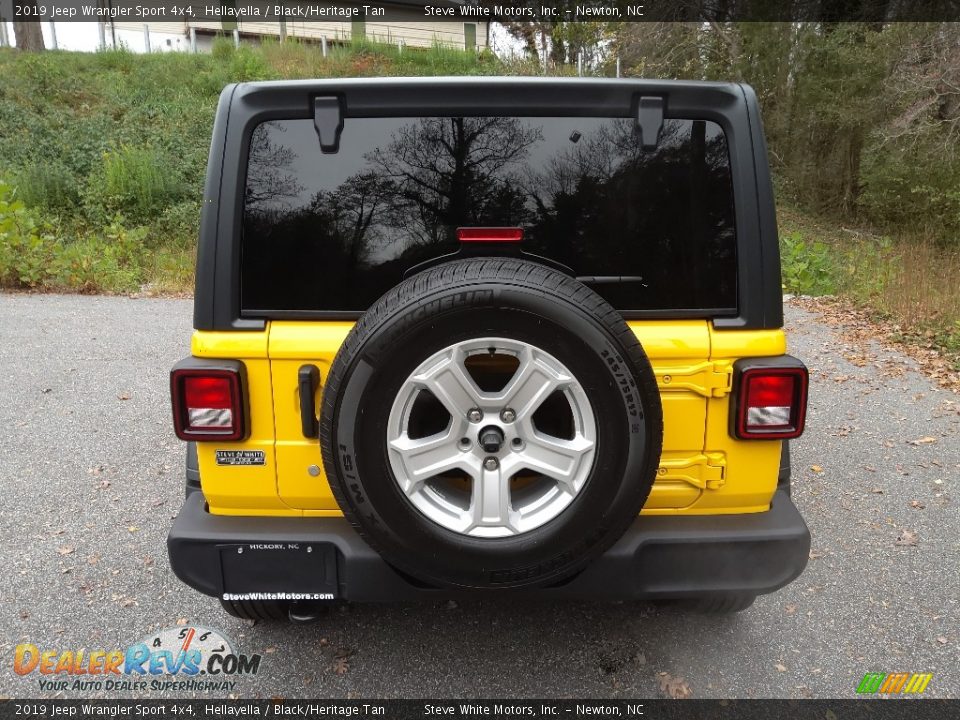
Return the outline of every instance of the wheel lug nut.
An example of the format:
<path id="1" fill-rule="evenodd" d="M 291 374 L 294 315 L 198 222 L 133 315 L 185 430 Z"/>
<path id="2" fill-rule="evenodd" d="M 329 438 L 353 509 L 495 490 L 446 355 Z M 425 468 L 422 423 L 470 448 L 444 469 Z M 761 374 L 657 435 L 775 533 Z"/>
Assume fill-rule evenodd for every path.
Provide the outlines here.
<path id="1" fill-rule="evenodd" d="M 498 460 L 494 457 L 487 457 L 484 461 L 484 468 L 489 471 L 496 470 L 499 466 Z"/>
<path id="2" fill-rule="evenodd" d="M 501 411 L 500 416 L 501 420 L 506 423 L 510 423 L 514 422 L 516 418 L 516 414 L 514 410 L 510 408 L 506 408 Z"/>
<path id="3" fill-rule="evenodd" d="M 478 408 L 473 408 L 468 411 L 467 416 L 468 420 L 473 423 L 479 423 L 483 419 L 483 415 L 482 411 Z"/>

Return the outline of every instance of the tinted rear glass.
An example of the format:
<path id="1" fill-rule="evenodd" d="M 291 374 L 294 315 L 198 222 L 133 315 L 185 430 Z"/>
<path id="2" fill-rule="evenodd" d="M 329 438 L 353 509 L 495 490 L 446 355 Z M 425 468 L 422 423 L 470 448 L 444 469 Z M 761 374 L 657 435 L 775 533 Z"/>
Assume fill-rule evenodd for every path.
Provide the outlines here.
<path id="1" fill-rule="evenodd" d="M 736 244 L 728 147 L 720 126 L 710 121 L 667 120 L 657 150 L 644 150 L 632 119 L 615 118 L 551 117 L 427 117 L 423 118 L 347 118 L 338 153 L 322 155 L 312 119 L 275 121 L 260 124 L 252 135 L 247 174 L 242 247 L 242 306 L 246 315 L 288 311 L 363 311 L 401 279 L 408 268 L 458 250 L 457 226 L 521 226 L 524 230 L 523 250 L 563 263 L 621 311 L 669 310 L 729 314 L 736 311 Z"/>

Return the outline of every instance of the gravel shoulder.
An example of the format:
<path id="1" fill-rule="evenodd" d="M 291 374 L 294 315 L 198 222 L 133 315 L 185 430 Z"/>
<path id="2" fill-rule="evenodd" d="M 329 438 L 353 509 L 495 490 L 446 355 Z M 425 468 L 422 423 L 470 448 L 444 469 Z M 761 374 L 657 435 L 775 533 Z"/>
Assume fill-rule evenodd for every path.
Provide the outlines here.
<path id="1" fill-rule="evenodd" d="M 790 351 L 809 364 L 812 381 L 807 433 L 793 447 L 794 498 L 814 534 L 810 565 L 798 581 L 733 618 L 701 618 L 641 603 L 564 603 L 523 600 L 344 607 L 310 626 L 252 625 L 225 616 L 216 600 L 199 595 L 177 581 L 166 564 L 165 534 L 181 503 L 184 449 L 170 429 L 166 379 L 170 365 L 189 352 L 191 301 L 74 296 L 0 295 L 0 377 L 5 378 L 0 420 L 8 435 L 0 447 L 0 541 L 0 696 L 43 697 L 35 675 L 20 678 L 12 670 L 13 647 L 23 641 L 54 649 L 119 647 L 180 621 L 222 629 L 244 652 L 264 654 L 259 675 L 238 679 L 235 694 L 242 697 L 657 697 L 688 692 L 694 697 L 851 697 L 864 672 L 933 672 L 927 696 L 960 698 L 958 615 L 960 530 L 957 496 L 960 479 L 960 398 L 919 373 L 915 361 L 794 305 L 787 305 Z"/>

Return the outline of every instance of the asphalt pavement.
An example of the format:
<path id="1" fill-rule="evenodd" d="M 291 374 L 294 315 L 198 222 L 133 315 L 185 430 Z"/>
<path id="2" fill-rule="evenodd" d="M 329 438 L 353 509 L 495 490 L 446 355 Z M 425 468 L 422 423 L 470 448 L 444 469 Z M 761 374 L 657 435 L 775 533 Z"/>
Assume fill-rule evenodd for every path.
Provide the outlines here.
<path id="1" fill-rule="evenodd" d="M 960 698 L 960 568 L 960 399 L 917 372 L 912 360 L 897 352 L 846 338 L 840 329 L 797 307 L 787 307 L 790 350 L 810 366 L 812 383 L 807 432 L 794 446 L 794 498 L 814 534 L 809 567 L 796 582 L 733 617 L 701 617 L 643 603 L 579 603 L 520 600 L 345 606 L 312 625 L 252 624 L 226 616 L 217 602 L 182 585 L 167 567 L 164 538 L 182 499 L 184 448 L 170 428 L 167 381 L 170 365 L 189 352 L 192 301 L 98 297 L 0 294 L 0 425 L 5 431 L 0 453 L 0 697 L 53 697 L 57 692 L 40 690 L 37 673 L 19 677 L 13 670 L 14 647 L 27 641 L 47 650 L 122 648 L 160 629 L 186 624 L 218 628 L 245 652 L 263 655 L 259 674 L 237 678 L 234 694 L 241 697 L 658 697 L 669 696 L 761 698 L 851 697 L 865 672 L 933 672 L 926 696 Z M 115 692 L 65 690 L 58 697 L 117 696 Z"/>

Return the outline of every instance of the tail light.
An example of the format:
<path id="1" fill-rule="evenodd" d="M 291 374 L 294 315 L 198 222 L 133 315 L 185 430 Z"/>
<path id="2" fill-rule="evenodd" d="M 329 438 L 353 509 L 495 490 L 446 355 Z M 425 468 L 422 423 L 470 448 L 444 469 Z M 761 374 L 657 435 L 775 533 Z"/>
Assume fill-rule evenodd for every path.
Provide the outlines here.
<path id="1" fill-rule="evenodd" d="M 189 359 L 178 364 L 171 372 L 171 392 L 174 426 L 177 437 L 183 440 L 211 440 L 234 441 L 243 439 L 246 434 L 246 424 L 241 363 L 209 366 L 196 359 Z"/>
<path id="2" fill-rule="evenodd" d="M 792 439 L 800 436 L 804 430 L 808 385 L 808 372 L 802 362 L 789 356 L 774 358 L 762 358 L 737 361 L 734 372 L 734 404 L 731 411 L 731 431 L 734 436 L 741 439 Z"/>
<path id="3" fill-rule="evenodd" d="M 461 227 L 456 230 L 458 241 L 462 243 L 486 242 L 493 243 L 514 243 L 523 241 L 524 232 L 522 227 Z"/>

